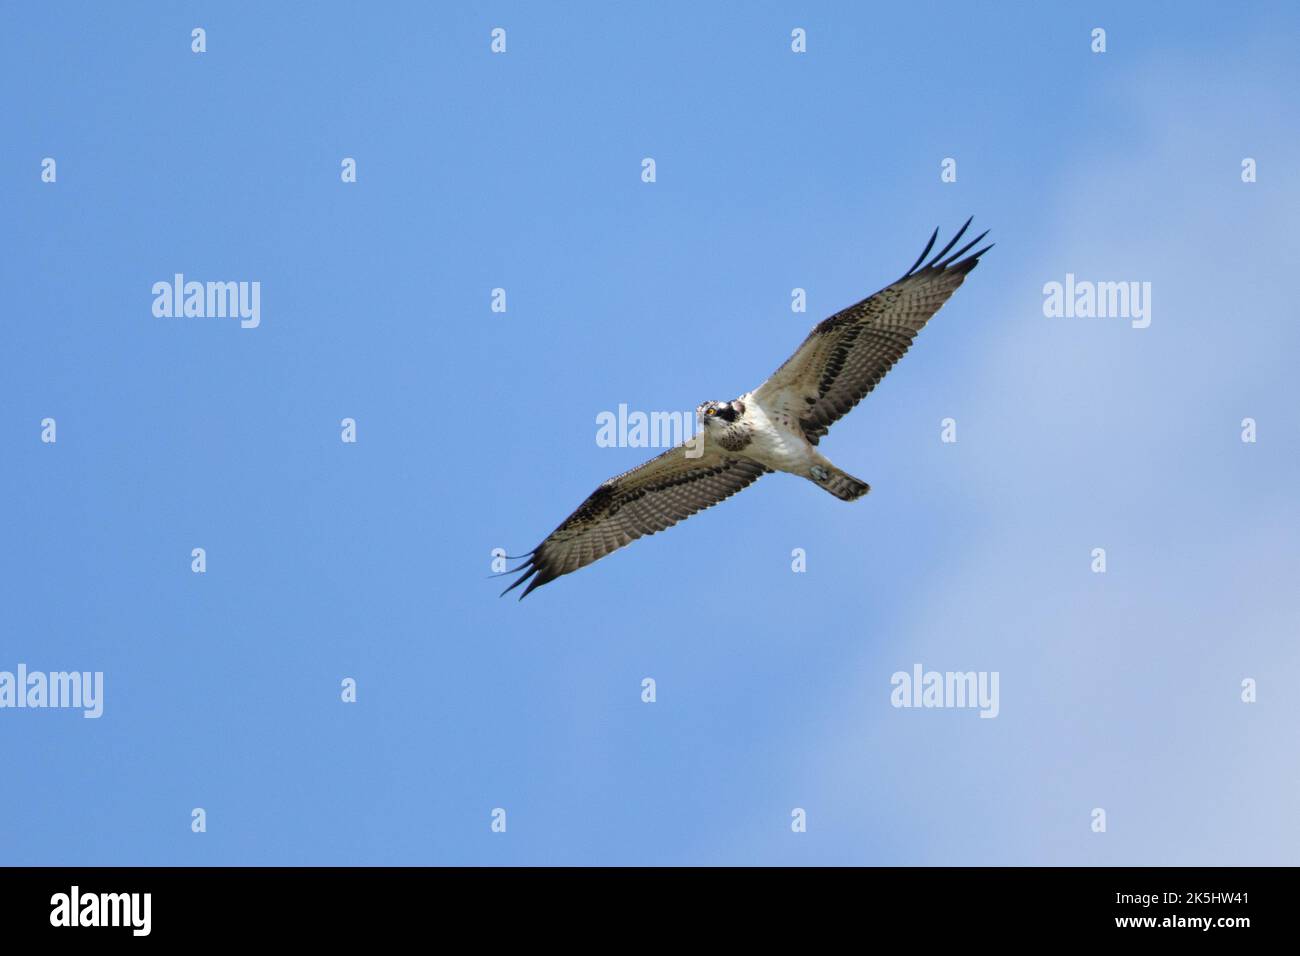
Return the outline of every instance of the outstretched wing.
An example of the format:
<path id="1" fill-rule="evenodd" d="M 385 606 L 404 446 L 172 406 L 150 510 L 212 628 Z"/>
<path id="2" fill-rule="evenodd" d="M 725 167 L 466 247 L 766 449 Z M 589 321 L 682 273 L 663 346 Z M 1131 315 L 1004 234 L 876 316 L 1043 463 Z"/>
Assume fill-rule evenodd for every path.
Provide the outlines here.
<path id="1" fill-rule="evenodd" d="M 634 469 L 605 481 L 556 529 L 526 557 L 525 563 L 505 573 L 524 572 L 503 594 L 532 578 L 520 599 L 535 588 L 596 561 L 640 537 L 661 531 L 745 488 L 769 469 L 750 459 L 729 454 L 701 436 L 696 441 L 676 447 Z"/>
<path id="2" fill-rule="evenodd" d="M 834 423 L 866 396 L 905 353 L 918 332 L 954 292 L 991 244 L 961 259 L 987 232 L 949 254 L 970 224 L 969 218 L 954 238 L 922 267 L 938 235 L 937 229 L 915 264 L 898 280 L 868 298 L 833 315 L 816 326 L 793 356 L 753 393 L 756 400 L 768 408 L 784 405 L 797 418 L 808 441 L 815 445 Z"/>

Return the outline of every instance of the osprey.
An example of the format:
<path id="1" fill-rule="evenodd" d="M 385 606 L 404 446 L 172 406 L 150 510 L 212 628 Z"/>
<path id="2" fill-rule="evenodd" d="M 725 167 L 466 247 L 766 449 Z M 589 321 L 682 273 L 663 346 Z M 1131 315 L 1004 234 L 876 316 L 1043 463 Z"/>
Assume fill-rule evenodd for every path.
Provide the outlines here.
<path id="1" fill-rule="evenodd" d="M 567 519 L 505 575 L 523 572 L 502 595 L 529 581 L 520 599 L 537 587 L 594 562 L 642 536 L 661 531 L 747 487 L 765 473 L 780 471 L 806 478 L 843 501 L 854 501 L 869 492 L 869 485 L 832 464 L 816 447 L 831 425 L 863 399 L 906 352 L 918 332 L 954 292 L 992 244 L 966 255 L 988 232 L 949 254 L 971 223 L 969 218 L 954 238 L 926 263 L 937 238 L 937 228 L 914 265 L 894 283 L 819 323 L 792 356 L 762 386 L 729 402 L 706 401 L 696 408 L 700 431 L 694 438 L 629 471 L 604 481 Z"/>

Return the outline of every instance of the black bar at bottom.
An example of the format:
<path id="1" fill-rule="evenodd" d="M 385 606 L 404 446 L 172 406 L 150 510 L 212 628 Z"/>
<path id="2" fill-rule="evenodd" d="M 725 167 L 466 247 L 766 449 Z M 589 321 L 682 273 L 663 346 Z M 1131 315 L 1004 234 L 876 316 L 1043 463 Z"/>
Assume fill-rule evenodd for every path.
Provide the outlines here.
<path id="1" fill-rule="evenodd" d="M 1264 868 L 1128 868 L 540 869 L 340 868 L 0 868 L 0 921 L 7 941 L 34 936 L 93 944 L 111 937 L 206 942 L 274 939 L 379 942 L 421 929 L 477 926 L 481 932 L 527 927 L 578 933 L 625 926 L 630 938 L 704 920 L 708 929 L 761 936 L 770 925 L 849 926 L 869 939 L 890 931 L 919 932 L 928 940 L 977 932 L 981 940 L 1086 936 L 1181 941 L 1195 936 L 1227 943 L 1285 931 L 1289 919 L 1283 911 L 1294 870 Z M 530 915 L 545 917 L 545 924 L 517 922 Z"/>

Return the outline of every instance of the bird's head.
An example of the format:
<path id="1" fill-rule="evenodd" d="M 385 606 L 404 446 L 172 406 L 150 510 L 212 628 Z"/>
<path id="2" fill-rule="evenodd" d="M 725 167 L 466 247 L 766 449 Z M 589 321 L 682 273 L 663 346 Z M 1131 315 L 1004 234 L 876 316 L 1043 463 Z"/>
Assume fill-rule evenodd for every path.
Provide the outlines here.
<path id="1" fill-rule="evenodd" d="M 701 424 L 705 429 L 709 429 L 734 424 L 739 416 L 743 413 L 744 407 L 738 402 L 720 402 L 711 401 L 703 403 L 697 407 L 697 415 Z"/>

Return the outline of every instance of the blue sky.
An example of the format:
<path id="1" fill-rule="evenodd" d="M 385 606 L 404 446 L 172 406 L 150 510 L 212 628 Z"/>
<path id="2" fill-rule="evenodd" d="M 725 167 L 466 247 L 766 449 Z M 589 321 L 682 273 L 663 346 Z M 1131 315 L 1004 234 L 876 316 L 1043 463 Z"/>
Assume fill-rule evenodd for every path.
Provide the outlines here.
<path id="1" fill-rule="evenodd" d="M 8 309 L 0 339 L 1 549 L 5 602 L 0 669 L 103 671 L 105 712 L 0 709 L 0 864 L 1092 864 L 1295 863 L 1297 855 L 1300 516 L 1294 357 L 1300 344 L 1295 298 L 1298 14 L 1288 5 L 1131 5 L 515 4 L 93 6 L 16 3 L 2 13 L 4 280 Z M 598 484 L 655 452 L 596 446 L 596 416 L 607 409 L 684 410 L 756 387 L 823 316 L 885 285 L 909 265 L 935 226 L 950 232 L 971 214 L 998 244 L 876 392 L 824 439 L 822 450 L 874 490 L 850 506 L 791 476 L 769 476 L 737 498 L 516 602 L 488 577 L 493 547 L 517 554 L 538 542 Z M 1000 674 L 1000 714 L 890 707 L 891 674 L 914 666 Z M 151 285 L 181 272 L 191 279 L 260 281 L 261 323 L 153 316 Z M 1065 277 L 1152 283 L 1152 323 L 1044 317 L 1042 287 Z M 792 28 L 807 29 L 807 54 L 790 52 Z M 342 158 L 357 159 L 357 183 L 340 182 Z M 504 55 L 488 50 L 493 27 L 508 31 Z M 807 289 L 808 313 L 790 312 L 794 287 Z M 1090 52 L 1092 28 L 1106 28 L 1106 53 Z M 192 28 L 207 29 L 207 52 L 191 52 Z M 1242 183 L 1242 158 L 1257 160 L 1258 182 Z M 945 417 L 957 420 L 957 443 L 939 441 Z M 957 182 L 939 181 L 945 157 L 957 159 Z M 357 702 L 339 700 L 344 677 L 357 680 Z"/>

